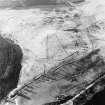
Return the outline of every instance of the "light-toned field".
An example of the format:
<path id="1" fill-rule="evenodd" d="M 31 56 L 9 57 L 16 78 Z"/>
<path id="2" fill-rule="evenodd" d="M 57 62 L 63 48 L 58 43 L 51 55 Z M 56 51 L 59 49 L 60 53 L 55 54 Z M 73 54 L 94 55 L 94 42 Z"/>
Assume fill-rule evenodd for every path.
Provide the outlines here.
<path id="1" fill-rule="evenodd" d="M 44 11 L 41 9 L 36 8 L 34 9 L 30 9 L 14 10 L 8 9 L 0 10 L 0 32 L 2 33 L 3 37 L 8 37 L 10 38 L 20 45 L 23 51 L 24 55 L 23 61 L 22 64 L 22 71 L 20 77 L 19 85 L 25 83 L 29 80 L 36 76 L 40 76 L 39 75 L 46 70 L 46 72 L 52 67 L 59 64 L 64 58 L 73 53 L 77 51 L 79 51 L 79 55 L 81 58 L 81 55 L 87 53 L 92 50 L 93 46 L 95 48 L 101 48 L 101 53 L 104 57 L 105 41 L 105 35 L 104 37 L 105 32 L 104 28 L 105 18 L 104 14 L 105 14 L 104 0 L 92 0 L 91 2 L 89 1 L 86 3 L 79 5 L 72 10 L 69 9 L 71 8 L 61 8 L 61 6 L 59 11 L 58 9 L 58 13 L 56 10 L 50 11 Z M 72 32 L 66 32 L 63 30 L 76 27 L 79 26 L 78 28 L 83 31 L 80 32 L 78 36 L 82 37 L 81 38 L 82 43 L 86 43 L 86 46 L 80 45 L 77 48 L 75 45 L 75 41 L 79 42 L 77 36 Z M 86 29 L 90 26 L 96 22 L 100 25 L 102 21 L 102 24 L 101 29 L 97 32 L 93 32 L 89 34 L 87 34 Z M 74 18 L 75 14 L 80 16 L 78 17 Z M 93 41 L 94 46 L 92 45 L 91 40 Z M 32 104 L 28 104 L 26 105 L 30 105 Z M 99 40 L 94 40 L 97 39 Z M 22 105 L 24 104 L 19 104 Z"/>

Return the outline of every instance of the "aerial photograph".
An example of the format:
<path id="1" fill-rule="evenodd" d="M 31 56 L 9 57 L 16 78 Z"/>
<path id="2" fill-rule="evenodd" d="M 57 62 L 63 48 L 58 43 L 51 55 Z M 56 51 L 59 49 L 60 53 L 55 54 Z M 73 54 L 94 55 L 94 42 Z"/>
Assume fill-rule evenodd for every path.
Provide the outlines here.
<path id="1" fill-rule="evenodd" d="M 105 0 L 0 0 L 0 105 L 105 105 Z"/>

